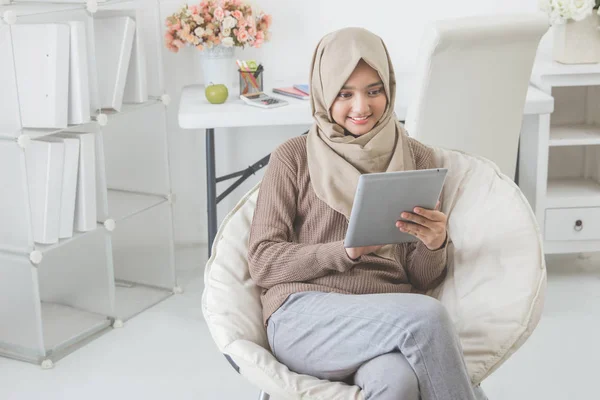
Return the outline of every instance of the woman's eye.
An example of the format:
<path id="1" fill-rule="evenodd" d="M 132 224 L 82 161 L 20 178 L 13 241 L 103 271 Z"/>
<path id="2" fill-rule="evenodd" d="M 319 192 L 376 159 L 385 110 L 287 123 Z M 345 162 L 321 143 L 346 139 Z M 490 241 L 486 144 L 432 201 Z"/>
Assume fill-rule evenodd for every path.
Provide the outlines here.
<path id="1" fill-rule="evenodd" d="M 351 97 L 351 93 L 341 92 L 338 95 L 338 97 L 343 98 L 349 98 Z"/>
<path id="2" fill-rule="evenodd" d="M 379 95 L 382 91 L 382 89 L 380 88 L 378 89 L 372 90 L 368 92 L 370 96 L 374 96 Z"/>

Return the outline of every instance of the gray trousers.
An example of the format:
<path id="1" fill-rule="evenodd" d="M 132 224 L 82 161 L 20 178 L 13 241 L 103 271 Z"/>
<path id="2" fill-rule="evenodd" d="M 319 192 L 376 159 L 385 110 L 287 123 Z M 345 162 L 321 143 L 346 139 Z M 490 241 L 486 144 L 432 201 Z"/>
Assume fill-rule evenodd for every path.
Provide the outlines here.
<path id="1" fill-rule="evenodd" d="M 268 339 L 274 356 L 292 371 L 334 381 L 343 381 L 361 387 L 367 400 L 464 400 L 487 399 L 480 387 L 473 388 L 468 376 L 459 339 L 452 322 L 444 306 L 437 299 L 417 294 L 387 294 L 349 295 L 315 292 L 294 293 L 269 319 L 267 329 Z"/>

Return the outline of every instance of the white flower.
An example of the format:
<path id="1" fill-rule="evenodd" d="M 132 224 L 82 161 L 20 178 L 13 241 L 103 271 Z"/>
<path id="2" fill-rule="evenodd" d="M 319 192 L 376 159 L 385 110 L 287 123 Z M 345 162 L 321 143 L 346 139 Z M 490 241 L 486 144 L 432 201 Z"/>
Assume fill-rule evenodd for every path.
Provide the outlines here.
<path id="1" fill-rule="evenodd" d="M 234 41 L 232 37 L 227 37 L 223 39 L 222 42 L 221 42 L 224 47 L 232 47 L 234 45 Z"/>
<path id="2" fill-rule="evenodd" d="M 576 21 L 580 21 L 591 15 L 593 11 L 593 7 L 595 6 L 595 0 L 570 0 L 568 5 L 571 14 L 571 18 Z"/>
<path id="3" fill-rule="evenodd" d="M 223 36 L 230 36 L 231 34 L 231 29 L 229 28 L 224 28 L 222 32 Z"/>
<path id="4" fill-rule="evenodd" d="M 194 34 L 198 37 L 202 37 L 204 35 L 205 31 L 205 29 L 201 27 L 197 27 L 194 31 Z"/>
<path id="5" fill-rule="evenodd" d="M 224 19 L 222 25 L 224 30 L 225 29 L 230 29 L 234 28 L 237 24 L 237 20 L 232 16 L 229 16 Z"/>
<path id="6" fill-rule="evenodd" d="M 551 6 L 552 0 L 538 0 L 538 9 L 544 12 L 550 13 L 552 7 Z"/>
<path id="7" fill-rule="evenodd" d="M 592 13 L 595 4 L 595 0 L 539 0 L 538 3 L 539 9 L 547 13 L 551 24 L 553 25 L 558 24 L 564 24 L 567 20 L 572 19 L 576 21 L 580 21 L 584 19 Z"/>

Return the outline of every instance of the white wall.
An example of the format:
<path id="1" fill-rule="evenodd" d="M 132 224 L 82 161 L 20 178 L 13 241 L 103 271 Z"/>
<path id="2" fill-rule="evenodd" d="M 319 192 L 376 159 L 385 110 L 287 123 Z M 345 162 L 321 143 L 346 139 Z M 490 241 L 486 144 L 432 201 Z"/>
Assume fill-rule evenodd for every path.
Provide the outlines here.
<path id="1" fill-rule="evenodd" d="M 260 60 L 265 65 L 265 85 L 303 83 L 307 82 L 312 53 L 319 39 L 328 32 L 347 26 L 362 26 L 381 36 L 386 43 L 397 71 L 410 70 L 415 62 L 424 25 L 429 20 L 478 15 L 537 11 L 537 0 L 439 0 L 419 1 L 398 0 L 394 2 L 381 0 L 253 0 L 256 5 L 273 16 L 272 40 L 260 49 L 236 50 L 236 58 Z M 204 146 L 204 131 L 181 130 L 177 124 L 177 111 L 181 86 L 197 82 L 192 49 L 175 54 L 165 51 L 165 76 L 167 90 L 174 99 L 169 111 L 169 126 L 173 190 L 177 196 L 175 208 L 175 228 L 176 242 L 184 244 L 206 242 L 206 190 Z M 216 130 L 217 175 L 223 175 L 248 166 L 272 151 L 278 144 L 305 131 L 309 127 L 225 129 Z M 262 171 L 236 190 L 219 205 L 219 223 L 240 197 L 260 179 Z M 163 20 L 183 4 L 183 0 L 160 0 Z M 225 188 L 219 184 L 218 192 Z M 547 37 L 541 46 L 546 46 Z"/>

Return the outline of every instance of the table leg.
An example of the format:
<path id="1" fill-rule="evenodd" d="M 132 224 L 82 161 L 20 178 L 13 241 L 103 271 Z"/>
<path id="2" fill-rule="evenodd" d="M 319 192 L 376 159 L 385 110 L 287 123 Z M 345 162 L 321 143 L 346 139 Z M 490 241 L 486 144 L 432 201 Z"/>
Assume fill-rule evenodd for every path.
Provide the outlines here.
<path id="1" fill-rule="evenodd" d="M 210 259 L 212 249 L 212 245 L 217 232 L 217 208 L 216 179 L 215 163 L 214 134 L 214 128 L 206 129 L 206 159 L 207 181 L 207 208 L 208 240 L 208 255 Z"/>

